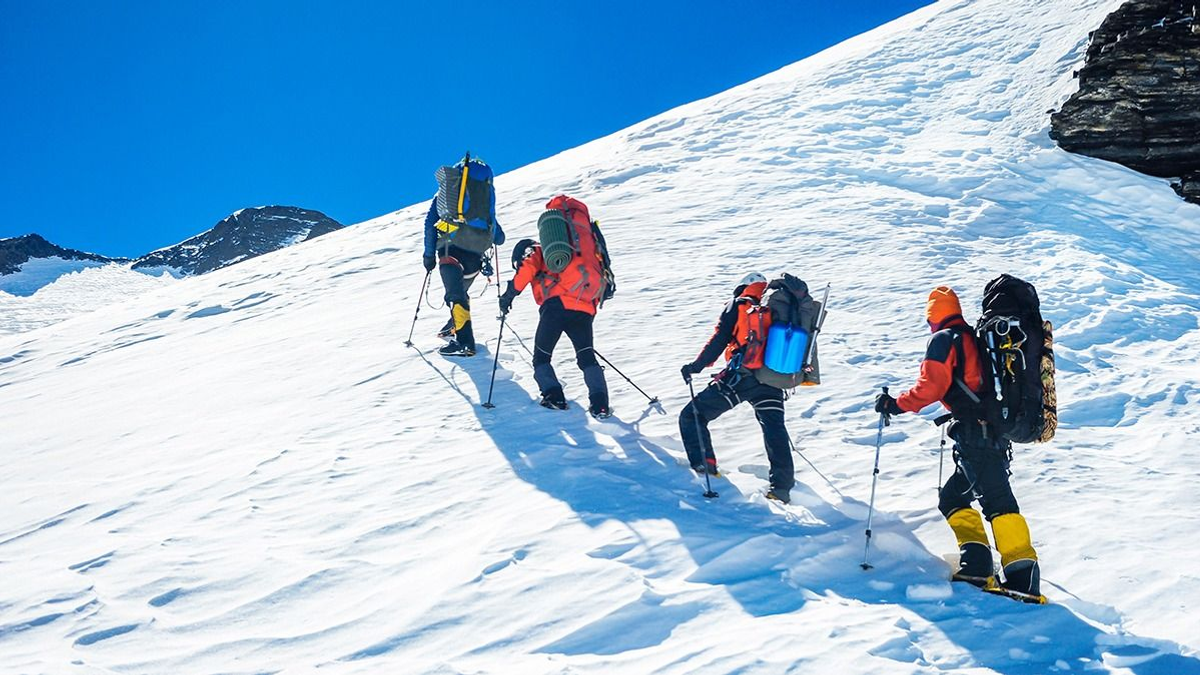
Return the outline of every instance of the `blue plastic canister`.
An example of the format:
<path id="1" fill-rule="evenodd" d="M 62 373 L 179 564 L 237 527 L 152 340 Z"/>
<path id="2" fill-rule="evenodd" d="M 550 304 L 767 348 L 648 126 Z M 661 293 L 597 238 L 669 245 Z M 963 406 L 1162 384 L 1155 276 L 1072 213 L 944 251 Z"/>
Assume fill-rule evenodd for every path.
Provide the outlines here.
<path id="1" fill-rule="evenodd" d="M 793 326 L 780 324 L 771 326 L 768 330 L 764 360 L 764 364 L 770 369 L 783 374 L 793 374 L 801 371 L 809 342 L 809 333 L 801 328 Z"/>

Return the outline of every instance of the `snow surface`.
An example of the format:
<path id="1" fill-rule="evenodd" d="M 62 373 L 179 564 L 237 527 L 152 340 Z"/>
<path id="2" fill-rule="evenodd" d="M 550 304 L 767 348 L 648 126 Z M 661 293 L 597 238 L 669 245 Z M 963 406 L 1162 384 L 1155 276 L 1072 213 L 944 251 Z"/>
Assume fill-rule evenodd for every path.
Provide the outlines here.
<path id="1" fill-rule="evenodd" d="M 51 276 L 46 276 L 36 282 L 36 291 L 28 295 L 0 292 L 0 334 L 20 333 L 56 323 L 77 315 L 130 299 L 140 294 L 166 286 L 171 280 L 166 268 L 160 268 L 154 273 L 150 270 L 133 271 L 128 264 L 98 264 L 88 261 L 62 261 L 72 265 L 57 265 L 52 262 L 59 259 L 32 259 L 24 264 L 20 272 L 0 278 L 7 280 L 9 276 L 28 279 L 25 274 L 54 267 L 59 271 Z"/>
<path id="2" fill-rule="evenodd" d="M 502 345 L 492 410 L 484 409 L 495 339 L 473 360 L 449 362 L 433 353 L 444 312 L 422 309 L 413 349 L 403 348 L 420 286 L 422 204 L 29 334 L 0 338 L 0 635 L 0 670 L 24 673 L 933 673 L 1200 673 L 1200 578 L 1191 551 L 1200 529 L 1195 500 L 1200 392 L 1196 207 L 1177 199 L 1165 182 L 1057 150 L 1047 137 L 1047 113 L 1070 93 L 1087 36 L 1118 0 L 947 0 L 766 77 L 497 178 L 500 218 L 526 237 L 545 199 L 562 190 L 583 198 L 603 223 L 621 288 L 597 320 L 597 349 L 663 404 L 652 406 L 610 370 L 616 418 L 597 424 L 576 405 L 564 413 L 539 409 L 526 350 L 537 316 L 530 297 L 519 298 Z M 870 399 L 883 383 L 898 389 L 912 382 L 924 347 L 923 302 L 930 286 L 950 282 L 973 308 L 983 283 L 1004 270 L 1036 282 L 1056 331 L 1062 428 L 1053 443 L 1016 449 L 1013 483 L 1042 559 L 1050 606 L 1026 606 L 945 582 L 953 538 L 935 508 L 939 435 L 926 416 L 901 418 L 884 433 L 871 572 L 860 570 L 876 421 Z M 713 424 L 717 453 L 728 474 L 711 502 L 683 465 L 675 418 L 687 395 L 677 370 L 699 350 L 735 280 L 749 270 L 798 272 L 813 286 L 834 285 L 821 353 L 825 385 L 800 391 L 787 405 L 795 445 L 822 473 L 798 460 L 793 506 L 764 502 L 766 462 L 750 409 L 738 409 Z M 565 345 L 556 358 L 571 399 L 585 398 Z M 495 336 L 490 287 L 477 300 L 478 334 Z"/>
<path id="3" fill-rule="evenodd" d="M 0 276 L 0 291 L 6 295 L 27 297 L 33 295 L 40 289 L 54 282 L 62 276 L 88 269 L 106 266 L 111 263 L 88 260 L 71 260 L 55 256 L 46 258 L 32 258 L 23 263 L 18 271 Z"/>

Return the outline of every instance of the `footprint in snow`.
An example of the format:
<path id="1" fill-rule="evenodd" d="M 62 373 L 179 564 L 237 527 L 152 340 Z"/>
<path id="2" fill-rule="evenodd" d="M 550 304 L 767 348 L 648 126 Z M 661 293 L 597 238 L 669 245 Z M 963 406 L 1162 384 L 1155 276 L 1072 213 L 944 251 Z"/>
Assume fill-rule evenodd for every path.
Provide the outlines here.
<path id="1" fill-rule="evenodd" d="M 473 581 L 477 582 L 481 581 L 486 577 L 506 568 L 511 565 L 523 560 L 528 556 L 528 551 L 524 549 L 518 549 L 508 558 L 491 564 L 485 567 L 477 577 Z"/>

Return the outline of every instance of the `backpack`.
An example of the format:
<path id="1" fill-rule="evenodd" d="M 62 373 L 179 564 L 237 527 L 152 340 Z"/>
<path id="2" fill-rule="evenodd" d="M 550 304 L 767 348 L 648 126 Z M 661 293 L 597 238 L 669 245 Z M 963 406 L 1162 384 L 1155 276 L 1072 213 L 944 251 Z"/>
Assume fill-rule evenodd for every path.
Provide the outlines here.
<path id="1" fill-rule="evenodd" d="M 790 389 L 805 384 L 819 384 L 819 375 L 812 366 L 815 355 L 815 344 L 813 339 L 818 328 L 818 318 L 823 315 L 821 303 L 814 301 L 805 282 L 794 276 L 785 273 L 781 278 L 773 280 L 768 286 L 769 293 L 756 311 L 764 313 L 767 318 L 765 331 L 760 332 L 763 341 L 761 366 L 753 372 L 758 382 L 783 389 Z M 752 344 L 747 351 L 758 351 L 758 347 Z M 743 366 L 752 367 L 743 360 Z"/>
<path id="2" fill-rule="evenodd" d="M 538 219 L 538 234 L 544 263 L 554 279 L 553 284 L 563 286 L 562 292 L 578 299 L 602 306 L 604 301 L 611 298 L 615 292 L 615 277 L 612 272 L 607 247 L 597 221 L 593 221 L 584 202 L 560 194 L 546 204 L 546 210 Z"/>
<path id="3" fill-rule="evenodd" d="M 492 169 L 481 160 L 471 158 L 468 152 L 462 161 L 453 166 L 442 166 L 435 173 L 438 185 L 436 201 L 439 220 L 436 226 L 438 233 L 438 248 L 452 246 L 476 253 L 483 253 L 492 247 L 495 220 L 493 178 Z"/>
<path id="4" fill-rule="evenodd" d="M 977 417 L 989 423 L 996 434 L 1014 443 L 1045 442 L 1053 438 L 1057 425 L 1057 401 L 1055 384 L 1052 325 L 1041 317 L 1039 300 L 1034 285 L 1004 273 L 985 286 L 982 306 L 983 312 L 976 324 L 974 337 L 981 360 L 981 389 L 978 395 Z"/>

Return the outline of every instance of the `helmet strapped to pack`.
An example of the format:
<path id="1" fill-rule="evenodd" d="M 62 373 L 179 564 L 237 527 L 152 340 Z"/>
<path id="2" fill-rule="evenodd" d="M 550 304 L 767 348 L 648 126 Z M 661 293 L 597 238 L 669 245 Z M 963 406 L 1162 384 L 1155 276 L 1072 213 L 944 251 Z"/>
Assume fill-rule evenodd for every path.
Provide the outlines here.
<path id="1" fill-rule="evenodd" d="M 436 207 L 439 218 L 437 226 L 439 248 L 452 245 L 465 250 L 481 253 L 492 247 L 495 223 L 493 173 L 488 165 L 477 158 L 471 158 L 469 151 L 459 162 L 452 166 L 442 166 L 434 173 L 438 183 Z"/>

